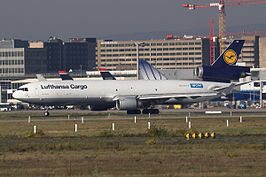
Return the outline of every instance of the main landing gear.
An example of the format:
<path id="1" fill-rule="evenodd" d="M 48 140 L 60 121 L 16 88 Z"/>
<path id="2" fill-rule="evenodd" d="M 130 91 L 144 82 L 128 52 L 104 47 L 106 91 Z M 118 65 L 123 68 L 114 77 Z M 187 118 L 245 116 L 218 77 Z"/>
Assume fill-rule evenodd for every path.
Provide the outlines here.
<path id="1" fill-rule="evenodd" d="M 143 109 L 142 112 L 142 114 L 159 114 L 159 110 L 157 109 Z M 127 110 L 127 114 L 141 114 L 141 111 L 139 110 Z"/>
<path id="2" fill-rule="evenodd" d="M 159 114 L 159 110 L 157 109 L 143 109 L 142 113 L 145 114 Z"/>
<path id="3" fill-rule="evenodd" d="M 127 114 L 141 114 L 141 111 L 139 110 L 127 110 Z"/>

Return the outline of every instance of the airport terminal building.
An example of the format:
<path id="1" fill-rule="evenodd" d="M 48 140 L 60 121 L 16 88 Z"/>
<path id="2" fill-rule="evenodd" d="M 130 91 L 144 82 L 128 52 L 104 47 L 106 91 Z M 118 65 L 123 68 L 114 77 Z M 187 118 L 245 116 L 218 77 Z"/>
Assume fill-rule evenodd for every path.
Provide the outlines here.
<path id="1" fill-rule="evenodd" d="M 46 72 L 46 54 L 45 49 L 34 49 L 28 48 L 28 41 L 18 40 L 3 40 L 1 41 L 0 42 L 0 77 L 22 77 L 28 74 L 32 74 Z"/>
<path id="2" fill-rule="evenodd" d="M 46 73 L 55 73 L 62 69 L 67 71 L 72 70 L 91 70 L 95 68 L 96 58 L 95 56 L 96 52 L 96 38 L 71 38 L 65 42 L 55 37 L 51 37 L 45 42 L 29 42 L 30 48 L 42 48 L 46 50 L 47 59 L 47 69 Z"/>
<path id="3" fill-rule="evenodd" d="M 192 69 L 201 65 L 210 65 L 210 42 L 208 38 L 184 38 L 180 39 L 169 39 L 155 40 L 133 41 L 112 41 L 98 40 L 97 45 L 97 68 L 105 68 L 109 70 L 135 70 L 136 68 L 137 58 L 147 60 L 151 64 L 158 69 Z M 259 49 L 262 49 L 260 41 L 264 40 L 266 38 L 260 38 L 257 36 L 252 36 L 250 37 L 242 37 L 242 39 L 246 40 L 238 61 L 241 65 L 253 67 L 260 67 L 260 60 L 266 60 L 264 57 L 263 59 Z M 213 58 L 217 58 L 219 54 L 219 46 L 216 40 L 215 54 Z M 227 39 L 226 42 L 229 45 L 234 39 Z"/>
<path id="4" fill-rule="evenodd" d="M 96 68 L 105 68 L 113 72 L 120 79 L 136 79 L 137 58 L 146 60 L 156 68 L 160 70 L 168 79 L 197 79 L 193 73 L 194 68 L 201 65 L 210 65 L 210 46 L 208 38 L 193 38 L 171 39 L 150 40 L 136 41 L 123 41 L 97 40 L 94 38 L 71 38 L 66 42 L 51 36 L 46 42 L 30 42 L 22 40 L 0 40 L 0 77 L 1 81 L 0 86 L 13 90 L 18 88 L 22 83 L 12 81 L 14 80 L 23 80 L 29 78 L 36 78 L 35 73 L 45 73 L 45 78 L 58 77 L 57 70 L 66 70 L 73 69 L 77 70 L 75 77 L 86 76 L 85 71 L 92 70 Z M 260 67 L 266 68 L 266 38 L 262 38 L 257 36 L 243 37 L 246 41 L 239 59 L 238 64 L 257 68 Z M 100 77 L 99 72 L 92 72 L 86 75 L 91 78 Z M 266 79 L 266 72 L 260 72 L 258 79 Z M 218 42 L 217 44 L 215 58 L 217 58 L 219 49 Z M 227 39 L 227 44 L 231 43 L 234 39 Z M 12 91 L 7 94 L 11 95 Z"/>
<path id="5" fill-rule="evenodd" d="M 112 71 L 136 70 L 137 64 L 137 59 L 145 59 L 156 68 L 166 70 L 189 69 L 193 69 L 199 65 L 210 65 L 210 42 L 208 38 L 193 38 L 171 39 L 150 40 L 136 41 L 112 41 L 100 40 L 96 41 L 96 38 L 71 38 L 66 42 L 54 37 L 50 37 L 47 42 L 30 42 L 22 40 L 0 40 L 0 78 L 9 78 L 13 79 L 17 77 L 23 78 L 32 75 L 33 78 L 36 73 L 55 73 L 59 70 L 70 70 L 83 71 L 94 70 L 97 68 L 105 68 Z M 260 38 L 256 35 L 251 37 L 243 37 L 246 41 L 239 59 L 238 64 L 253 67 L 266 67 L 265 42 L 265 38 Z M 214 58 L 218 58 L 219 46 L 216 41 L 216 45 Z M 227 39 L 228 45 L 234 39 Z"/>
<path id="6" fill-rule="evenodd" d="M 137 56 L 138 55 L 139 59 L 144 59 L 154 66 L 158 69 L 184 69 L 193 68 L 209 61 L 209 39 L 185 39 L 183 40 L 156 40 L 134 41 L 108 41 L 98 40 L 97 45 L 97 68 L 105 68 L 109 70 L 136 70 Z M 204 58 L 206 60 L 201 60 Z"/>
<path id="7" fill-rule="evenodd" d="M 71 38 L 66 42 L 56 38 L 52 37 L 46 42 L 31 42 L 22 40 L 14 39 L 8 40 L 4 39 L 0 41 L 0 79 L 21 79 L 27 77 L 35 77 L 35 74 L 43 73 L 56 73 L 60 70 L 79 70 L 84 71 L 91 70 L 95 68 L 96 58 L 95 56 L 96 52 L 96 38 Z"/>

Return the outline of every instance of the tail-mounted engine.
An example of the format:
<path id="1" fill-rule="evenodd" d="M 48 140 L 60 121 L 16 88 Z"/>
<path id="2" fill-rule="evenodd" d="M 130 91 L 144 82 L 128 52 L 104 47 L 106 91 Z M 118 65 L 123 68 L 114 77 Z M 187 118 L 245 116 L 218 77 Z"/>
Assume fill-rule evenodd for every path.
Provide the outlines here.
<path id="1" fill-rule="evenodd" d="M 231 82 L 229 81 L 234 80 L 239 80 L 239 78 L 243 78 L 249 75 L 250 75 L 250 69 L 249 67 L 237 66 L 216 67 L 208 66 L 200 66 L 195 69 L 195 75 L 203 80 L 208 81 Z"/>

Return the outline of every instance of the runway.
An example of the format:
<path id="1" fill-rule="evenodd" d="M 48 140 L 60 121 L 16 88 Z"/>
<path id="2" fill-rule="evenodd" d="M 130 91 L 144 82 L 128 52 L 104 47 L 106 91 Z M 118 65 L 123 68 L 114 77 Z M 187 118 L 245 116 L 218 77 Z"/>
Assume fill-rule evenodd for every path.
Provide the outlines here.
<path id="1" fill-rule="evenodd" d="M 86 110 L 51 110 L 49 111 L 51 115 L 48 117 L 43 117 L 43 111 L 39 110 L 27 110 L 19 111 L 5 112 L 2 114 L 17 114 L 11 118 L 7 119 L 0 119 L 0 123 L 23 122 L 27 122 L 30 116 L 31 122 L 62 122 L 81 121 L 82 119 L 85 121 L 113 121 L 132 120 L 132 122 L 135 118 L 138 120 L 185 120 L 186 118 L 191 119 L 237 119 L 241 116 L 244 118 L 266 118 L 266 109 L 220 109 L 203 109 L 199 110 L 191 109 L 184 109 L 180 110 L 164 110 L 158 115 L 127 115 L 125 112 L 112 110 L 113 111 L 94 112 Z M 21 117 L 19 113 L 24 114 Z"/>
<path id="2" fill-rule="evenodd" d="M 122 172 L 129 166 L 137 167 L 133 171 L 150 168 L 151 172 L 155 171 L 151 176 L 157 176 L 158 166 L 163 166 L 168 171 L 175 168 L 176 164 L 187 163 L 181 168 L 190 171 L 197 166 L 206 171 L 211 169 L 211 176 L 219 176 L 221 171 L 226 171 L 231 177 L 234 173 L 241 177 L 244 173 L 235 173 L 247 170 L 248 176 L 259 174 L 265 174 L 266 138 L 266 115 L 264 110 L 227 110 L 217 109 L 195 110 L 189 109 L 185 110 L 163 110 L 160 115 L 129 115 L 121 111 L 92 112 L 85 110 L 51 110 L 48 118 L 43 116 L 43 110 L 33 110 L 5 112 L 0 113 L 0 148 L 2 168 L 8 172 L 14 168 L 21 168 L 21 164 L 25 164 L 24 171 L 41 169 L 45 172 L 49 169 L 69 167 L 70 161 L 73 169 L 80 166 L 93 169 L 92 165 L 102 166 L 103 162 L 108 165 L 108 169 L 114 169 L 114 162 L 122 162 L 115 169 Z M 200 133 L 216 133 L 215 138 L 191 139 L 187 140 L 186 133 Z M 191 129 L 186 121 L 186 115 L 191 124 Z M 229 174 L 227 169 L 238 169 Z M 65 171 L 61 171 L 62 176 L 67 176 Z M 239 116 L 243 116 L 243 122 L 239 121 Z M 193 172 L 192 176 L 197 176 L 198 172 Z M 259 173 L 256 167 L 261 167 Z M 214 175 L 213 171 L 220 172 Z M 230 120 L 228 126 L 226 120 Z M 133 122 L 135 116 L 137 121 Z M 206 114 L 206 111 L 213 111 Z M 30 123 L 28 121 L 30 115 Z"/>

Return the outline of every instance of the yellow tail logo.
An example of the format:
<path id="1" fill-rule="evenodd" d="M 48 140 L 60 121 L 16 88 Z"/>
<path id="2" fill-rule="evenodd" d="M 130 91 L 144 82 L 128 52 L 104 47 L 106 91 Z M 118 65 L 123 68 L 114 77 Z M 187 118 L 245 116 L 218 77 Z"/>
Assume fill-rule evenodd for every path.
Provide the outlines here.
<path id="1" fill-rule="evenodd" d="M 223 55 L 224 60 L 228 65 L 232 65 L 236 63 L 237 61 L 237 55 L 235 51 L 231 49 L 230 49 L 226 51 L 225 50 L 224 57 Z"/>

